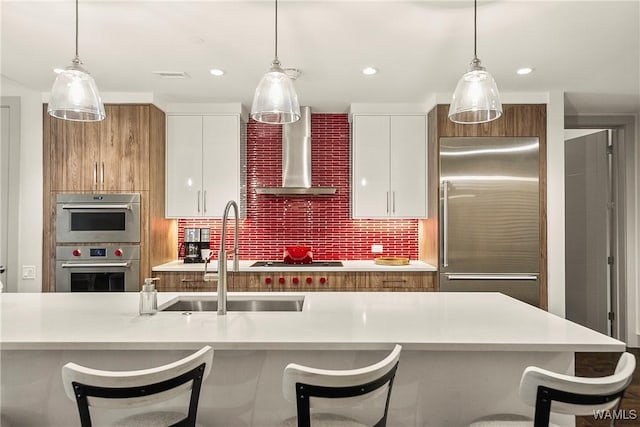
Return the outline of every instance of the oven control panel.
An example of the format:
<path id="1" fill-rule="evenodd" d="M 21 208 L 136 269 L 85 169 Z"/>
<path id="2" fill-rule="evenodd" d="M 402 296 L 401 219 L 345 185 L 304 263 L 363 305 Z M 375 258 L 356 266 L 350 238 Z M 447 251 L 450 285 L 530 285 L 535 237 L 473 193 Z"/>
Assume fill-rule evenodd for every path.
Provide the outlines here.
<path id="1" fill-rule="evenodd" d="M 92 260 L 96 261 L 103 260 L 135 260 L 140 259 L 140 249 L 139 245 L 122 245 L 89 244 L 85 245 L 56 246 L 56 260 L 60 261 L 64 260 L 68 261 L 77 260 Z"/>

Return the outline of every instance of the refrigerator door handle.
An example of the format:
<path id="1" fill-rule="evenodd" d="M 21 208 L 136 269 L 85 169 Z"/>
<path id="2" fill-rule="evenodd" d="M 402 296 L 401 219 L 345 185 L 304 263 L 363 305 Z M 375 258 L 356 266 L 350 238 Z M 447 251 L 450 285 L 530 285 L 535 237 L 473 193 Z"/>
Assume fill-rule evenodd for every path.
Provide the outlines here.
<path id="1" fill-rule="evenodd" d="M 443 189 L 443 226 L 442 230 L 443 240 L 442 246 L 443 251 L 442 262 L 443 267 L 448 267 L 448 183 L 447 179 L 442 181 Z"/>
<path id="2" fill-rule="evenodd" d="M 503 275 L 479 274 L 449 274 L 444 276 L 446 276 L 448 280 L 513 280 L 527 280 L 534 281 L 539 278 L 535 275 L 527 275 L 523 274 Z"/>

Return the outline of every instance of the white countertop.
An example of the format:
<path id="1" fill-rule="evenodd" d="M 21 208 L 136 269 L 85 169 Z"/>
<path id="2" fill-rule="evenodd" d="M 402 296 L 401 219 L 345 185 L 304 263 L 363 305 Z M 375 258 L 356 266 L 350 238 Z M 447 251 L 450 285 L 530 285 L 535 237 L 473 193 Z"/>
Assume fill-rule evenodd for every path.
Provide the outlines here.
<path id="1" fill-rule="evenodd" d="M 338 272 L 344 271 L 355 272 L 396 271 L 418 272 L 421 271 L 437 271 L 437 268 L 430 264 L 420 261 L 410 261 L 409 265 L 399 266 L 388 266 L 375 264 L 373 260 L 342 261 L 343 267 L 312 266 L 296 267 L 297 266 L 275 267 L 249 267 L 257 261 L 253 260 L 239 260 L 240 272 L 265 272 L 288 271 L 329 272 L 333 271 Z M 176 260 L 153 267 L 151 271 L 166 272 L 195 271 L 204 271 L 204 263 L 185 263 L 181 260 Z M 208 267 L 208 271 L 217 271 L 217 261 L 211 261 Z M 232 266 L 232 262 L 228 261 L 228 269 L 230 270 Z"/>
<path id="2" fill-rule="evenodd" d="M 305 300 L 302 312 L 230 312 L 225 316 L 219 316 L 214 312 L 195 312 L 189 315 L 178 312 L 161 312 L 151 316 L 138 316 L 138 293 L 67 293 L 0 294 L 1 331 L 0 342 L 1 349 L 194 349 L 208 343 L 218 349 L 276 349 L 283 350 L 344 349 L 363 350 L 386 349 L 390 343 L 401 343 L 406 350 L 504 351 L 625 351 L 623 343 L 498 293 L 392 293 L 319 292 L 315 293 L 229 293 L 229 299 L 250 297 L 277 298 L 282 296 L 303 295 Z M 159 306 L 181 295 L 176 293 L 158 293 Z M 189 293 L 211 297 L 216 293 Z"/>

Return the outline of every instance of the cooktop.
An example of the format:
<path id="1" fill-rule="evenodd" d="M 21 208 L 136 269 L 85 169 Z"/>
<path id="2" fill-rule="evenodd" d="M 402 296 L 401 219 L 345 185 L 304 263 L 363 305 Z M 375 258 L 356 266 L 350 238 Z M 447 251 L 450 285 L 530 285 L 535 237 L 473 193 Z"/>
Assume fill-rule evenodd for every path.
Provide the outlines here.
<path id="1" fill-rule="evenodd" d="M 282 261 L 258 261 L 254 263 L 249 267 L 342 267 L 343 263 L 340 261 L 312 261 L 311 263 L 301 264 L 296 264 L 286 263 Z"/>

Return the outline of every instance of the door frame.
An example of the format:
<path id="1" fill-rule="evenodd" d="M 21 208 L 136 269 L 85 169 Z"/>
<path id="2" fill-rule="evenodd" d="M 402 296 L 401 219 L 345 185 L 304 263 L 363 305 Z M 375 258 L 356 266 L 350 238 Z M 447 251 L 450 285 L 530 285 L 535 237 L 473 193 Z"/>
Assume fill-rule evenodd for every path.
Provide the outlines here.
<path id="1" fill-rule="evenodd" d="M 616 215 L 617 230 L 615 234 L 616 246 L 613 253 L 616 258 L 614 266 L 617 277 L 617 295 L 612 295 L 612 305 L 616 313 L 616 317 L 614 321 L 614 331 L 617 330 L 616 338 L 623 340 L 631 347 L 638 347 L 638 339 L 635 326 L 638 314 L 635 306 L 635 302 L 638 289 L 638 278 L 636 274 L 636 266 L 638 250 L 638 212 L 636 207 L 638 202 L 638 183 L 636 179 L 637 162 L 636 139 L 637 116 L 631 115 L 577 115 L 575 116 L 565 116 L 565 129 L 614 129 L 614 151 L 613 158 L 615 175 L 613 179 L 617 181 L 617 190 L 615 196 L 617 206 Z"/>
<path id="2" fill-rule="evenodd" d="M 0 260 L 0 262 L 7 262 L 4 266 L 6 270 L 4 284 L 4 292 L 17 292 L 19 280 L 18 256 L 19 244 L 18 232 L 19 226 L 19 208 L 20 174 L 19 166 L 20 162 L 20 118 L 21 112 L 20 97 L 14 96 L 1 96 L 0 101 L 0 108 L 9 110 L 9 143 L 6 149 L 8 156 L 8 169 L 5 176 L 8 182 L 6 184 L 7 192 L 2 191 L 2 199 L 0 203 L 7 203 L 7 233 L 1 233 L 0 243 L 5 254 L 5 261 Z"/>

